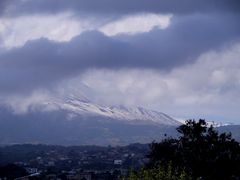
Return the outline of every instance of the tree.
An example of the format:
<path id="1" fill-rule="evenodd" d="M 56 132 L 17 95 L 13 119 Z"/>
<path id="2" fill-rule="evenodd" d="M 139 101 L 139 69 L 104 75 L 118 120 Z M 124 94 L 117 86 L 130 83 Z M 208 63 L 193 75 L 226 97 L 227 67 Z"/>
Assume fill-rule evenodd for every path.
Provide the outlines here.
<path id="1" fill-rule="evenodd" d="M 171 163 L 170 163 L 166 166 L 159 165 L 152 168 L 142 168 L 141 170 L 137 171 L 135 171 L 131 170 L 128 177 L 127 178 L 123 178 L 123 180 L 162 180 L 192 180 L 192 179 L 184 170 L 178 171 L 180 170 L 176 169 L 173 168 Z"/>
<path id="2" fill-rule="evenodd" d="M 6 178 L 9 179 L 13 179 L 24 176 L 28 175 L 28 174 L 25 169 L 21 167 L 14 164 L 7 164 L 9 165 L 1 166 L 0 169 L 0 180 L 2 177 L 2 179 Z"/>
<path id="3" fill-rule="evenodd" d="M 150 159 L 149 167 L 155 167 L 160 165 L 168 164 L 171 162 L 173 167 L 177 169 L 184 169 L 195 179 L 199 178 L 204 179 L 240 179 L 240 147 L 239 143 L 232 138 L 230 134 L 224 133 L 220 134 L 215 130 L 213 126 L 208 127 L 207 123 L 201 119 L 197 122 L 194 120 L 187 120 L 185 124 L 177 128 L 177 130 L 180 134 L 180 137 L 177 139 L 169 138 L 164 140 L 160 143 L 154 142 L 149 146 L 151 150 L 148 156 Z"/>

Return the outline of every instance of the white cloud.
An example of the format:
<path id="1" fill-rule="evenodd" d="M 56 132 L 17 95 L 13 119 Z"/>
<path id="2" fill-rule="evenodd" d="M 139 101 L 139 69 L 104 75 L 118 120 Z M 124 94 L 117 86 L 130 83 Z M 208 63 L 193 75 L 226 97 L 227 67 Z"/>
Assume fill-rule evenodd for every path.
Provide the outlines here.
<path id="1" fill-rule="evenodd" d="M 195 63 L 177 68 L 169 72 L 162 72 L 150 69 L 146 70 L 140 69 L 128 69 L 115 71 L 111 70 L 95 69 L 90 70 L 80 76 L 61 82 L 53 92 L 55 98 L 59 92 L 59 97 L 64 97 L 66 94 L 69 95 L 77 93 L 81 97 L 87 96 L 90 100 L 101 104 L 112 105 L 124 104 L 126 105 L 141 106 L 161 111 L 178 118 L 207 118 L 208 120 L 223 121 L 231 121 L 236 123 L 240 123 L 239 119 L 234 119 L 240 116 L 239 106 L 240 102 L 239 94 L 240 90 L 240 44 L 236 44 L 228 48 L 224 48 L 218 51 L 206 52 L 197 59 Z M 29 96 L 20 97 L 16 96 L 4 100 L 15 108 L 16 112 L 26 112 L 31 105 L 40 103 L 46 101 L 53 96 L 51 91 L 38 90 L 34 92 Z"/>
<path id="2" fill-rule="evenodd" d="M 2 104 L 6 104 L 10 106 L 16 114 L 23 114 L 27 112 L 32 108 L 37 108 L 40 104 L 48 102 L 48 101 L 51 97 L 50 92 L 47 90 L 40 89 L 35 91 L 30 94 L 26 95 L 17 95 L 1 97 L 1 102 Z M 51 108 L 50 106 L 46 106 L 46 108 Z M 51 109 L 47 109 L 45 110 L 49 110 Z"/>
<path id="3" fill-rule="evenodd" d="M 22 16 L 14 18 L 0 18 L 0 26 L 1 34 L 3 41 L 1 46 L 7 48 L 15 47 L 24 45 L 27 41 L 41 38 L 43 37 L 52 40 L 60 42 L 65 41 L 69 41 L 73 37 L 77 35 L 86 30 L 92 29 L 94 26 L 94 19 L 88 18 L 90 19 L 77 19 L 70 13 L 63 13 L 55 15 L 40 15 Z"/>
<path id="4" fill-rule="evenodd" d="M 139 33 L 148 32 L 153 29 L 152 28 L 156 27 L 162 29 L 163 29 L 167 28 L 170 24 L 170 22 L 172 15 L 151 14 L 137 14 L 139 15 L 129 16 L 125 17 L 118 20 L 105 25 L 99 29 L 108 36 L 113 36 L 119 34 L 134 34 Z"/>
<path id="5" fill-rule="evenodd" d="M 116 104 L 139 105 L 145 105 L 150 102 L 152 104 L 157 103 L 160 99 L 165 99 L 167 91 L 167 87 L 164 78 L 162 78 L 162 74 L 156 71 L 146 70 L 121 70 L 117 71 L 105 70 L 92 70 L 87 73 L 81 77 L 83 82 L 93 89 L 96 89 L 96 94 L 92 96 L 97 103 Z"/>
<path id="6" fill-rule="evenodd" d="M 76 82 L 84 82 L 95 91 L 88 95 L 94 101 L 106 104 L 122 104 L 142 106 L 162 111 L 170 114 L 176 117 L 187 117 L 191 118 L 197 116 L 205 118 L 201 116 L 228 118 L 233 119 L 240 116 L 240 111 L 238 110 L 240 103 L 239 95 L 240 89 L 240 44 L 236 44 L 217 51 L 207 52 L 203 54 L 192 64 L 178 67 L 167 73 L 148 69 L 128 69 L 116 71 L 110 70 L 90 70 L 81 76 L 63 83 L 60 88 L 67 88 L 71 86 L 77 90 Z M 150 31 L 154 26 L 165 30 L 170 24 L 172 15 L 144 14 L 129 16 L 106 23 L 106 20 L 98 21 L 94 18 L 76 18 L 70 13 L 63 13 L 55 15 L 41 15 L 23 16 L 15 18 L 4 18 L 0 19 L 0 38 L 1 42 L 0 46 L 9 48 L 22 45 L 29 40 L 37 39 L 43 37 L 56 41 L 68 41 L 73 37 L 86 30 L 97 29 L 109 36 L 113 36 L 119 34 L 132 34 Z M 41 91 L 37 91 L 27 97 L 11 97 L 6 100 L 14 107 L 21 112 L 26 112 L 28 107 L 41 101 L 44 101 L 50 97 Z M 72 91 L 67 89 L 66 91 Z"/>
<path id="7" fill-rule="evenodd" d="M 117 34 L 122 33 L 132 34 L 142 32 L 147 32 L 156 27 L 163 29 L 167 27 L 170 23 L 171 15 L 150 14 L 130 15 L 126 17 L 119 19 L 111 21 L 111 18 L 95 17 L 90 17 L 86 16 L 82 17 L 75 17 L 71 12 L 67 12 L 54 15 L 30 15 L 15 17 L 4 17 L 0 18 L 0 47 L 8 49 L 14 47 L 18 47 L 24 45 L 27 41 L 42 38 L 47 38 L 47 39 L 59 42 L 69 41 L 69 40 L 85 31 L 92 30 L 98 30 L 108 36 L 112 36 Z"/>
<path id="8" fill-rule="evenodd" d="M 199 57 L 195 63 L 174 69 L 174 70 L 168 73 L 162 73 L 158 71 L 148 70 L 122 70 L 118 71 L 104 70 L 94 70 L 90 71 L 82 77 L 82 81 L 87 84 L 92 88 L 97 90 L 95 96 L 95 100 L 101 103 L 112 104 L 122 104 L 142 106 L 162 111 L 170 114 L 176 117 L 201 118 L 205 118 L 206 117 L 215 120 L 223 121 L 228 119 L 240 123 L 238 119 L 234 119 L 240 116 L 240 112 L 238 110 L 240 103 L 239 93 L 240 91 L 240 44 L 236 44 L 236 45 L 216 51 L 208 52 Z"/>

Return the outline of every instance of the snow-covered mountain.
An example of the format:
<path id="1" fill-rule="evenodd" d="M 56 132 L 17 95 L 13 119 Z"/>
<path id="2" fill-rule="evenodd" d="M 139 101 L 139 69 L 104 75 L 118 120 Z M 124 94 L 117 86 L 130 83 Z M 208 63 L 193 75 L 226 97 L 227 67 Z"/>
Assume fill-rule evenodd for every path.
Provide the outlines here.
<path id="1" fill-rule="evenodd" d="M 175 129 L 180 123 L 180 122 L 163 113 L 139 107 L 132 107 L 120 105 L 116 106 L 111 106 L 94 101 L 92 89 L 84 85 L 80 88 L 67 89 L 66 91 L 51 94 L 45 98 L 34 102 L 24 113 L 14 113 L 10 107 L 0 106 L 0 144 L 25 143 L 36 143 L 51 144 L 74 145 L 85 144 L 98 145 L 125 145 L 131 143 L 147 143 L 164 138 L 166 134 L 172 136 L 177 136 Z"/>
<path id="2" fill-rule="evenodd" d="M 56 95 L 35 104 L 31 106 L 27 112 L 22 114 L 13 113 L 9 108 L 0 106 L 0 144 L 25 143 L 37 143 L 50 144 L 73 145 L 85 144 L 98 145 L 125 145 L 131 143 L 148 143 L 165 137 L 165 133 L 171 136 L 176 136 L 176 132 L 175 129 L 180 123 L 169 116 L 163 113 L 146 109 L 139 107 L 111 106 L 101 105 L 91 101 L 81 93 L 76 93 Z"/>
<path id="3" fill-rule="evenodd" d="M 212 126 L 216 128 L 221 127 L 234 125 L 234 123 L 230 123 L 229 121 L 229 123 L 225 123 L 212 121 L 206 120 L 206 122 L 208 127 Z M 186 119 L 178 118 L 175 119 L 181 123 L 181 124 L 185 124 L 186 123 Z"/>
<path id="4" fill-rule="evenodd" d="M 139 123 L 152 124 L 154 123 L 160 125 L 165 125 L 176 126 L 180 124 L 178 121 L 165 114 L 161 112 L 150 110 L 140 107 L 129 107 L 121 105 L 117 106 L 109 106 L 101 105 L 92 102 L 85 97 L 80 97 L 72 94 L 67 96 L 63 98 L 53 99 L 52 101 L 46 102 L 45 101 L 44 106 L 50 107 L 51 109 L 68 111 L 69 113 L 69 118 L 79 115 L 84 116 L 99 116 L 107 118 L 109 118 L 120 121 L 124 121 L 130 123 Z"/>
<path id="5" fill-rule="evenodd" d="M 92 96 L 89 87 L 84 87 L 85 92 L 76 90 L 65 93 L 55 94 L 50 96 L 42 101 L 38 101 L 30 107 L 27 112 L 18 114 L 13 112 L 11 108 L 0 105 L 0 144 L 27 143 L 57 144 L 66 145 L 78 145 L 82 144 L 95 145 L 124 145 L 137 142 L 142 143 L 149 143 L 155 140 L 160 140 L 168 136 L 175 137 L 179 136 L 175 128 L 182 123 L 163 113 L 139 107 L 115 106 L 109 106 L 97 103 L 88 98 Z M 232 127 L 235 128 L 235 132 L 239 132 L 239 127 Z M 230 126 L 225 126 L 226 128 L 230 128 Z"/>

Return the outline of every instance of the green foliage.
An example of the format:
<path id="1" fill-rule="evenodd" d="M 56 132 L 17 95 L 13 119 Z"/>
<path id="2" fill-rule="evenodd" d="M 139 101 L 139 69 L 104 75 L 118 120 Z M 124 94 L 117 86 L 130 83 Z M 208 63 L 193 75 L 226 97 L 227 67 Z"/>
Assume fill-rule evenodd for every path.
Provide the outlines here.
<path id="1" fill-rule="evenodd" d="M 181 170 L 181 171 L 174 169 L 171 163 L 169 163 L 168 166 L 159 165 L 155 167 L 151 168 L 142 168 L 141 170 L 137 171 L 135 171 L 131 170 L 129 176 L 124 180 L 191 180 L 191 177 L 185 172 L 187 171 Z"/>
<path id="2" fill-rule="evenodd" d="M 199 178 L 204 179 L 236 179 L 240 178 L 240 146 L 238 142 L 231 138 L 231 134 L 221 133 L 223 134 L 219 134 L 212 126 L 208 127 L 206 121 L 200 119 L 198 122 L 191 120 L 186 121 L 186 124 L 180 126 L 177 130 L 181 135 L 178 140 L 172 138 L 166 139 L 159 143 L 154 142 L 150 145 L 151 151 L 148 156 L 150 159 L 149 167 L 153 168 L 161 164 L 167 164 L 172 163 L 173 169 L 179 169 L 183 168 L 189 172 L 191 176 L 195 179 Z M 168 174 L 170 178 L 172 173 L 172 172 L 168 169 Z M 184 173 L 181 177 L 184 178 Z"/>

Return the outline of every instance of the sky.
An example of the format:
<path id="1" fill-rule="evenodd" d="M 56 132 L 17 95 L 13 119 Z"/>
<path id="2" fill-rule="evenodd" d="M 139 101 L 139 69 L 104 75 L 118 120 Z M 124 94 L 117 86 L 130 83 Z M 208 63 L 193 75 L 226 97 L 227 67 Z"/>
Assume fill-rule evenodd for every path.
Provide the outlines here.
<path id="1" fill-rule="evenodd" d="M 219 122 L 229 122 L 240 124 L 240 24 L 240 0 L 181 0 L 129 0 L 67 0 L 0 0 L 0 100 L 2 104 L 8 105 L 17 111 L 27 111 L 29 106 L 48 100 L 54 95 L 64 93 L 69 94 L 73 92 L 84 93 L 93 102 L 105 105 L 116 105 L 139 106 L 166 113 L 173 117 L 182 119 L 199 118 Z M 82 87 L 88 87 L 87 91 Z"/>

